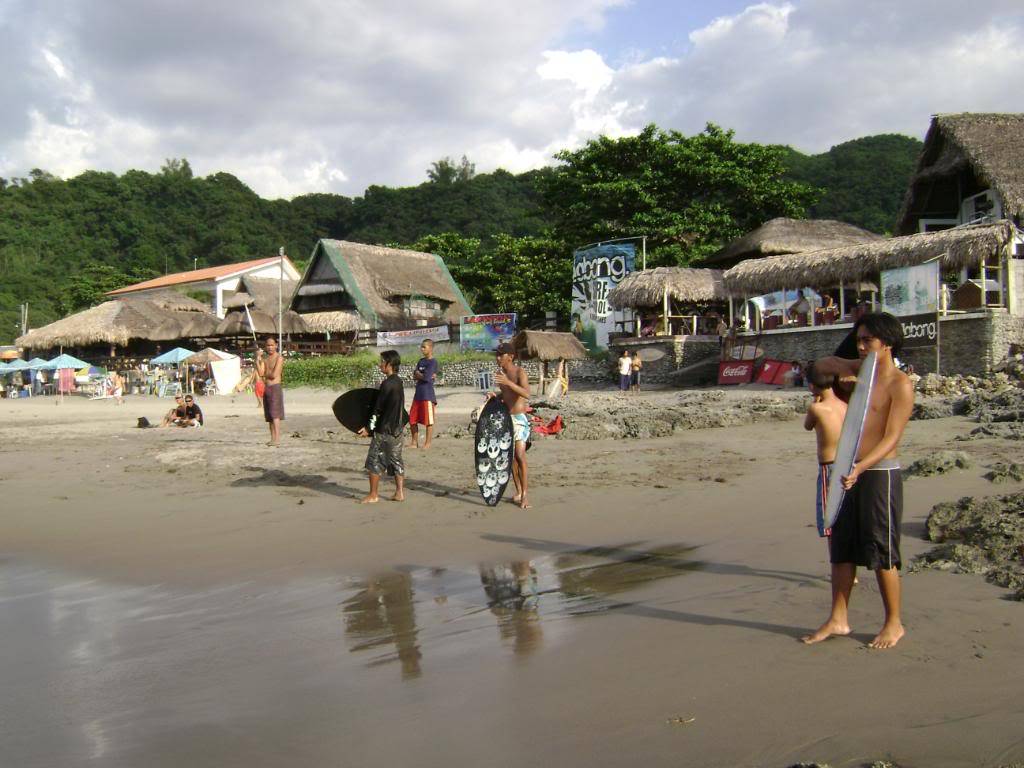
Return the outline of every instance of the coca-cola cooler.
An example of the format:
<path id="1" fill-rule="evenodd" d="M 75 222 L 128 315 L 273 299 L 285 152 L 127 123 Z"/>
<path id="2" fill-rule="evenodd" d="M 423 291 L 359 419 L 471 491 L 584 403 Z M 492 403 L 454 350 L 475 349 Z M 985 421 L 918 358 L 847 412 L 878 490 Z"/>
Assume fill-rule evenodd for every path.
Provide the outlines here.
<path id="1" fill-rule="evenodd" d="M 718 384 L 736 384 L 749 383 L 752 381 L 754 373 L 754 360 L 732 360 L 730 361 L 723 361 L 719 363 Z"/>
<path id="2" fill-rule="evenodd" d="M 777 385 L 781 386 L 787 384 L 786 374 L 792 370 L 792 362 L 770 359 L 764 360 L 755 380 L 757 383 Z"/>

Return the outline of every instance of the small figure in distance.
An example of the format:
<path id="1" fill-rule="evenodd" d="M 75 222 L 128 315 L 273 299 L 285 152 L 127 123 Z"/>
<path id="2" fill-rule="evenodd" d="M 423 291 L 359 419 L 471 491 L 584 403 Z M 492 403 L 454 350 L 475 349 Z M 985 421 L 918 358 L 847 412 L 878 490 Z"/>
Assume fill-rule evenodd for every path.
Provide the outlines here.
<path id="1" fill-rule="evenodd" d="M 266 353 L 265 357 L 262 350 L 257 349 L 256 368 L 259 377 L 265 384 L 265 391 L 263 397 L 263 406 L 265 418 L 270 432 L 270 440 L 267 445 L 273 447 L 280 447 L 280 422 L 285 419 L 282 383 L 283 379 L 283 359 L 277 348 L 277 341 L 273 336 L 265 341 Z"/>
<path id="2" fill-rule="evenodd" d="M 176 405 L 168 411 L 160 425 L 162 427 L 167 427 L 178 424 L 180 420 L 185 417 L 185 409 L 184 396 L 178 393 L 175 397 Z"/>
<path id="3" fill-rule="evenodd" d="M 427 339 L 419 346 L 423 356 L 418 362 L 413 372 L 415 387 L 414 399 L 409 413 L 411 438 L 409 447 L 415 449 L 419 448 L 418 435 L 418 425 L 423 423 L 425 430 L 424 450 L 430 448 L 435 419 L 436 399 L 434 388 L 434 382 L 438 368 L 437 360 L 433 356 L 433 340 Z"/>

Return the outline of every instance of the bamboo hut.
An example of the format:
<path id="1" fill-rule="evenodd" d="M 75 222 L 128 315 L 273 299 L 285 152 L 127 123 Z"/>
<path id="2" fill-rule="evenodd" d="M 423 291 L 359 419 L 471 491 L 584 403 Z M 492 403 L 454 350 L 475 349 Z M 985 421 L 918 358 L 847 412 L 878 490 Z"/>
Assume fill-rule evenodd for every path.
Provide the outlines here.
<path id="1" fill-rule="evenodd" d="M 200 333 L 204 335 L 216 325 L 217 319 L 205 304 L 172 291 L 136 297 L 129 296 L 106 302 L 29 332 L 18 339 L 18 344 L 27 348 L 41 350 L 63 347 L 81 349 L 102 345 L 110 347 L 109 355 L 114 356 L 117 347 L 126 348 L 137 341 L 158 342 L 190 338 Z"/>
<path id="2" fill-rule="evenodd" d="M 834 220 L 796 219 L 781 217 L 770 220 L 756 229 L 731 242 L 705 260 L 706 265 L 722 269 L 726 269 L 748 259 L 754 259 L 777 255 L 818 251 L 880 240 L 882 236 L 851 224 Z"/>
<path id="3" fill-rule="evenodd" d="M 751 296 L 789 288 L 807 287 L 824 289 L 865 280 L 875 280 L 881 270 L 914 265 L 938 257 L 944 270 L 959 269 L 965 266 L 976 266 L 988 257 L 1001 254 L 1014 239 L 1015 229 L 1010 222 L 1003 221 L 992 224 L 981 224 L 934 232 L 883 239 L 867 243 L 809 253 L 783 255 L 745 261 L 725 272 L 723 280 L 726 289 L 733 296 Z"/>
<path id="4" fill-rule="evenodd" d="M 660 267 L 629 273 L 609 294 L 609 304 L 616 309 L 633 309 L 640 315 L 648 314 L 660 317 L 660 326 L 663 330 L 672 329 L 673 321 L 690 322 L 689 332 L 698 333 L 696 307 L 706 308 L 715 303 L 724 306 L 728 298 L 723 281 L 723 270 L 677 267 Z M 639 322 L 635 330 L 640 335 Z"/>
<path id="5" fill-rule="evenodd" d="M 322 239 L 318 243 L 291 302 L 291 308 L 300 314 L 310 330 L 321 332 L 399 330 L 438 324 L 457 324 L 462 316 L 472 314 L 471 308 L 440 257 L 427 253 L 334 240 Z"/>
<path id="6" fill-rule="evenodd" d="M 563 332 L 539 331 L 521 331 L 511 340 L 517 356 L 521 359 L 536 359 L 546 362 L 560 360 L 587 359 L 587 351 L 578 338 L 571 333 Z"/>
<path id="7" fill-rule="evenodd" d="M 567 361 L 587 359 L 587 350 L 576 336 L 568 332 L 534 331 L 524 330 L 514 336 L 511 343 L 519 359 L 538 359 L 542 364 L 539 385 L 539 392 L 546 393 L 546 381 L 552 378 L 549 373 L 549 363 L 558 361 L 556 378 L 563 382 L 562 394 L 568 391 L 569 383 Z"/>
<path id="8" fill-rule="evenodd" d="M 307 333 L 308 329 L 302 318 L 289 307 L 296 285 L 296 281 L 257 278 L 247 275 L 239 281 L 239 290 L 227 296 L 222 303 L 227 312 L 223 320 L 216 326 L 215 334 L 219 336 L 250 338 L 253 334 L 278 335 L 278 316 L 279 306 L 285 309 L 281 316 L 281 333 L 287 335 Z"/>
<path id="9" fill-rule="evenodd" d="M 933 116 L 920 157 L 904 198 L 895 231 L 901 235 L 972 222 L 1011 219 L 1020 227 L 1024 213 L 1024 114 L 962 113 Z"/>

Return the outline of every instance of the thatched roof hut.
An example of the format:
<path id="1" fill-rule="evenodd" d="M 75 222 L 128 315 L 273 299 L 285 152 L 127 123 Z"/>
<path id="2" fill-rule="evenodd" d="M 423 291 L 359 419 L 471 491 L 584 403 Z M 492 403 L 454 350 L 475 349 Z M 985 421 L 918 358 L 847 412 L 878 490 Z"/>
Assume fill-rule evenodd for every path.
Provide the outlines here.
<path id="1" fill-rule="evenodd" d="M 205 304 L 173 291 L 136 297 L 128 296 L 101 304 L 31 331 L 18 339 L 18 344 L 27 348 L 45 349 L 61 346 L 82 347 L 100 344 L 127 346 L 131 340 L 165 341 L 207 335 L 216 325 L 217 319 Z"/>
<path id="2" fill-rule="evenodd" d="M 986 256 L 1001 253 L 1012 240 L 1015 230 L 1010 222 L 1003 221 L 993 224 L 975 225 L 940 231 L 885 239 L 868 243 L 809 253 L 784 255 L 744 261 L 724 273 L 725 288 L 734 296 L 753 296 L 788 288 L 829 288 L 874 277 L 882 270 L 919 264 L 934 257 L 940 257 L 943 269 L 958 269 L 965 266 L 976 266 Z"/>
<path id="3" fill-rule="evenodd" d="M 722 279 L 723 270 L 676 267 L 659 267 L 652 269 L 638 271 L 628 274 L 609 294 L 609 302 L 614 309 L 662 306 L 666 289 L 670 300 L 679 303 L 704 303 L 714 301 L 725 301 L 727 296 Z"/>
<path id="4" fill-rule="evenodd" d="M 520 331 L 512 340 L 512 344 L 516 351 L 518 357 L 522 359 L 538 359 L 544 361 L 583 359 L 587 359 L 587 351 L 580 341 L 573 334 L 564 332 L 538 331 Z"/>
<path id="5" fill-rule="evenodd" d="M 423 323 L 457 323 L 461 316 L 472 314 L 471 308 L 440 257 L 421 252 L 324 239 L 319 241 L 291 302 L 291 307 L 302 315 L 321 314 L 310 322 L 313 327 L 333 331 L 351 330 L 352 313 L 361 319 L 360 327 L 372 330 L 396 330 L 416 327 Z"/>
<path id="6" fill-rule="evenodd" d="M 880 240 L 880 235 L 850 224 L 834 220 L 795 219 L 781 217 L 770 220 L 756 229 L 731 242 L 705 260 L 706 264 L 725 269 L 747 259 L 760 258 L 775 255 L 818 251 Z"/>
<path id="7" fill-rule="evenodd" d="M 921 218 L 946 219 L 959 219 L 961 202 L 964 198 L 991 188 L 999 194 L 1003 205 L 1002 217 L 1015 220 L 1018 226 L 1024 217 L 1024 114 L 963 113 L 934 115 L 897 221 L 896 232 L 903 235 L 918 232 Z"/>

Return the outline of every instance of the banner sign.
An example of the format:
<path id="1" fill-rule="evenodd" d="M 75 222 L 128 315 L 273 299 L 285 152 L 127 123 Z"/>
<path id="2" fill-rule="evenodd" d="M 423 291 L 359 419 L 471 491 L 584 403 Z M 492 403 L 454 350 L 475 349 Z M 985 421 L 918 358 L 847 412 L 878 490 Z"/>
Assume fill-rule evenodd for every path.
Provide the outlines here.
<path id="1" fill-rule="evenodd" d="M 881 293 L 883 310 L 899 317 L 911 315 L 936 314 L 939 310 L 938 292 L 939 276 L 939 260 L 915 266 L 881 271 Z"/>
<path id="2" fill-rule="evenodd" d="M 905 316 L 899 318 L 903 328 L 904 338 L 903 347 L 906 349 L 936 347 L 938 340 L 938 316 L 934 313 Z"/>
<path id="3" fill-rule="evenodd" d="M 492 314 L 468 316 L 460 318 L 460 348 L 484 351 L 492 351 L 496 349 L 499 343 L 511 341 L 516 332 L 517 313 Z"/>
<path id="4" fill-rule="evenodd" d="M 448 325 L 436 327 L 413 329 L 389 332 L 377 332 L 377 346 L 388 346 L 392 347 L 405 346 L 418 346 L 425 340 L 430 340 L 434 342 L 448 341 L 450 339 Z"/>
<path id="5" fill-rule="evenodd" d="M 750 383 L 753 377 L 754 369 L 754 361 L 750 360 L 732 360 L 720 362 L 719 367 L 718 384 L 735 384 Z"/>
<path id="6" fill-rule="evenodd" d="M 609 331 L 614 331 L 614 322 L 608 300 L 608 294 L 621 280 L 635 269 L 635 243 L 612 243 L 576 250 L 573 255 L 572 311 L 572 331 L 591 352 L 608 346 Z"/>

